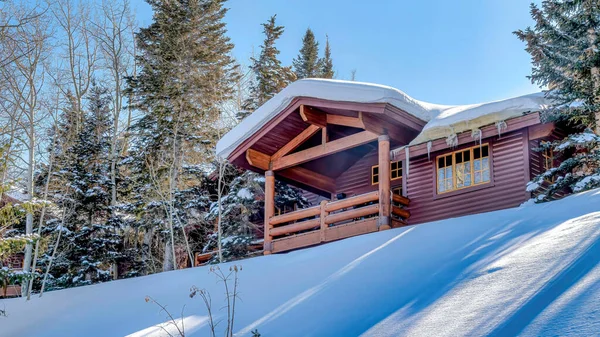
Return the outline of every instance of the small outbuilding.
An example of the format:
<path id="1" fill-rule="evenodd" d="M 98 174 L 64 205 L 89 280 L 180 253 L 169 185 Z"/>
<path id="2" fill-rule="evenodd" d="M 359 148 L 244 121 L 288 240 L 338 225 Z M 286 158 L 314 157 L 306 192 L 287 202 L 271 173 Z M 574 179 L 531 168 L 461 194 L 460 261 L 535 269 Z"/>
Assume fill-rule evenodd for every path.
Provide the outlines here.
<path id="1" fill-rule="evenodd" d="M 293 83 L 272 98 L 223 137 L 217 145 L 217 154 L 233 164 L 265 175 L 264 254 L 285 251 L 390 228 L 517 206 L 531 197 L 525 186 L 532 177 L 553 166 L 555 159 L 552 153 L 542 153 L 535 151 L 541 142 L 563 137 L 565 133 L 551 123 L 541 123 L 540 114 L 549 104 L 542 94 L 533 94 L 489 103 L 460 106 L 446 106 L 419 101 L 392 87 L 366 83 L 317 79 L 304 79 Z M 305 190 L 308 199 L 314 203 L 312 207 L 277 215 L 274 205 L 275 178 Z"/>

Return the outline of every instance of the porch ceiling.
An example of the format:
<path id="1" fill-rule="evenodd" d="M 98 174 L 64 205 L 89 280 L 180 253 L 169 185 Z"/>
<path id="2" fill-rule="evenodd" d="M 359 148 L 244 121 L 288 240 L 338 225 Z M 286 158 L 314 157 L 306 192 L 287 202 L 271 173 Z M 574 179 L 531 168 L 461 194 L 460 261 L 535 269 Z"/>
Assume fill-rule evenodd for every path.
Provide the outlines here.
<path id="1" fill-rule="evenodd" d="M 311 148 L 318 147 L 323 141 L 323 129 L 316 128 L 326 126 L 328 139 L 327 143 L 360 133 L 381 134 L 388 134 L 394 147 L 407 144 L 416 136 L 422 127 L 422 122 L 414 118 L 408 118 L 402 111 L 391 109 L 386 103 L 359 103 L 337 102 L 307 98 L 298 98 L 290 103 L 288 107 L 268 124 L 264 126 L 251 137 L 237 148 L 228 158 L 234 164 L 260 173 L 264 172 L 265 165 L 253 165 L 249 163 L 246 154 L 247 150 L 254 150 L 269 158 L 300 135 L 307 132 L 312 127 L 314 132 L 310 137 L 305 139 L 287 155 L 293 154 Z M 302 188 L 314 191 L 314 185 L 309 189 L 304 182 L 312 179 L 311 173 L 315 173 L 325 180 L 329 179 L 329 184 L 368 153 L 377 147 L 376 142 L 370 141 L 323 157 L 305 162 L 295 166 L 303 171 L 303 179 L 295 179 L 297 172 L 282 179 Z M 288 169 L 275 172 L 282 177 Z"/>

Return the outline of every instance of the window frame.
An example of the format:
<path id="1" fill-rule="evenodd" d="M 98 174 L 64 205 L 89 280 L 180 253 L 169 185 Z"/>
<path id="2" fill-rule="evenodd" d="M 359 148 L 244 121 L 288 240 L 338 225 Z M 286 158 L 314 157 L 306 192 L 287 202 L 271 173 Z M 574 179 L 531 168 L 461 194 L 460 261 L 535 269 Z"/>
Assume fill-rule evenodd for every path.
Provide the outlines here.
<path id="1" fill-rule="evenodd" d="M 403 162 L 402 160 L 392 161 L 390 159 L 390 181 L 398 180 L 402 179 L 403 173 L 404 171 Z M 379 184 L 379 164 L 371 166 L 371 185 L 377 185 Z M 400 173 L 396 178 L 392 178 L 392 171 L 400 172 Z M 392 170 L 392 163 L 398 163 L 396 170 Z M 378 181 L 374 183 L 374 179 L 376 175 L 378 180 Z M 378 169 L 377 174 L 374 173 L 375 169 Z"/>
<path id="2" fill-rule="evenodd" d="M 434 157 L 433 170 L 433 191 L 434 199 L 442 198 L 479 190 L 495 186 L 494 178 L 493 163 L 493 143 L 489 141 L 480 145 L 470 146 L 462 146 L 452 151 L 438 154 Z M 470 150 L 471 172 L 471 180 L 472 184 L 468 186 L 456 187 L 456 153 L 466 152 L 465 151 Z M 487 155 L 489 166 L 490 181 L 485 182 L 475 183 L 474 156 L 473 150 L 480 147 L 487 146 L 488 148 L 488 155 Z M 439 192 L 438 185 L 438 175 L 439 163 L 438 159 L 441 157 L 447 157 L 452 155 L 452 173 L 453 189 L 448 191 Z"/>
<path id="3" fill-rule="evenodd" d="M 556 167 L 554 165 L 555 159 L 555 153 L 553 149 L 551 148 L 547 148 L 542 151 L 541 150 L 542 167 L 544 168 L 544 172 Z M 544 181 L 550 184 L 552 184 L 556 181 L 554 175 L 551 179 L 544 177 Z M 541 140 L 540 145 L 546 145 L 547 141 L 542 141 Z"/>

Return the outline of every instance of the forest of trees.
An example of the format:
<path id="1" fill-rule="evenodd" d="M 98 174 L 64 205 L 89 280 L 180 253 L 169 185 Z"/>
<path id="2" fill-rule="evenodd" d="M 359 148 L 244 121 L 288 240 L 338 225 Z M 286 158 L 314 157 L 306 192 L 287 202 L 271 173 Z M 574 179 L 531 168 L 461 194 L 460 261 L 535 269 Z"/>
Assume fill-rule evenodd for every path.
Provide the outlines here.
<path id="1" fill-rule="evenodd" d="M 215 156 L 215 145 L 221 136 L 291 82 L 306 77 L 335 77 L 329 38 L 324 33 L 325 47 L 321 57 L 315 33 L 308 28 L 292 66 L 285 66 L 278 58 L 277 40 L 284 34 L 284 27 L 278 24 L 274 15 L 263 24 L 264 41 L 256 55 L 246 60 L 237 60 L 231 55 L 234 44 L 228 36 L 224 19 L 227 12 L 225 0 L 147 1 L 153 9 L 153 21 L 146 27 L 138 27 L 134 12 L 127 1 L 101 0 L 90 2 L 70 0 L 22 1 L 3 0 L 0 6 L 0 261 L 13 254 L 24 254 L 23 273 L 0 268 L 0 287 L 16 282 L 23 285 L 23 295 L 28 297 L 34 292 L 91 284 L 108 280 L 188 267 L 197 252 L 214 252 L 214 262 L 241 258 L 248 255 L 256 230 L 254 223 L 261 218 L 264 177 L 233 167 Z M 277 208 L 304 206 L 306 201 L 297 189 L 278 182 Z"/>

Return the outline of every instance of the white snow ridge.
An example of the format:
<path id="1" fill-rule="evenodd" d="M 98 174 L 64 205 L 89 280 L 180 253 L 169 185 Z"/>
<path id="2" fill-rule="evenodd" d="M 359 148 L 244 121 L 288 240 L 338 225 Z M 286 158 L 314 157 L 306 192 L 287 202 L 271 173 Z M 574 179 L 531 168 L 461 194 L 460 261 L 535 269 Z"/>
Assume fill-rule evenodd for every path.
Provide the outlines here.
<path id="1" fill-rule="evenodd" d="M 305 97 L 344 102 L 365 103 L 388 103 L 406 112 L 427 123 L 421 133 L 410 145 L 413 145 L 436 139 L 443 138 L 453 133 L 458 133 L 523 115 L 524 113 L 541 111 L 547 108 L 551 102 L 541 93 L 533 94 L 487 103 L 454 106 L 437 104 L 416 100 L 398 89 L 383 85 L 350 81 L 323 79 L 303 79 L 292 83 L 281 91 L 237 125 L 218 142 L 216 152 L 220 157 L 225 158 L 238 146 L 286 108 L 295 98 Z"/>

